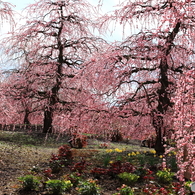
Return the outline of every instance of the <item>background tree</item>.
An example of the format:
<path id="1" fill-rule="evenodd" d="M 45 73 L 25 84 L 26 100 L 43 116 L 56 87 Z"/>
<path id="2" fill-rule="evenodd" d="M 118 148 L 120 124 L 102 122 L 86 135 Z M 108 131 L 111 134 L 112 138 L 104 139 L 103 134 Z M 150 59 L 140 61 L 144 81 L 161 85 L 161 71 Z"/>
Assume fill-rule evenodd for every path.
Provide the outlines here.
<path id="1" fill-rule="evenodd" d="M 34 91 L 32 90 L 30 81 L 26 79 L 24 74 L 23 73 L 21 69 L 20 71 L 16 69 L 14 70 L 4 71 L 3 74 L 8 74 L 6 78 L 3 81 L 1 90 L 3 90 L 5 96 L 10 99 L 13 105 L 13 107 L 20 117 L 22 122 L 22 124 L 28 125 L 33 123 L 36 124 L 40 124 L 43 117 L 42 117 L 40 112 L 42 112 L 44 103 L 44 100 L 42 100 L 34 94 Z M 39 114 L 39 118 L 40 119 L 35 122 L 33 119 L 35 115 Z M 18 121 L 19 125 L 21 122 Z"/>
<path id="2" fill-rule="evenodd" d="M 194 99 L 195 90 L 194 85 L 195 87 L 195 75 L 194 68 L 190 69 L 192 70 L 186 71 L 184 72 L 177 84 L 177 88 L 176 95 L 172 98 L 175 103 L 174 107 L 175 111 L 174 116 L 174 127 L 175 131 L 173 135 L 174 136 L 172 136 L 176 143 L 177 157 L 177 166 L 179 167 L 178 176 L 179 180 L 184 182 L 185 178 L 194 181 L 195 177 L 195 168 L 194 164 L 195 160 L 194 158 L 195 150 L 195 130 L 194 132 L 195 126 L 195 121 L 194 123 L 195 117 L 194 111 L 195 107 L 195 97 Z M 174 148 L 170 148 L 171 151 Z"/>
<path id="3" fill-rule="evenodd" d="M 21 122 L 20 119 L 21 118 L 16 109 L 16 107 L 13 100 L 10 96 L 6 96 L 5 91 L 5 83 L 1 82 L 0 85 L 0 96 L 1 100 L 0 105 L 0 121 L 1 127 L 2 129 L 2 125 L 14 124 L 18 124 L 16 123 Z"/>
<path id="4" fill-rule="evenodd" d="M 4 23 L 6 23 L 10 24 L 11 27 L 14 27 L 14 22 L 13 11 L 12 9 L 13 5 L 7 2 L 1 1 L 0 2 L 0 18 L 2 27 Z"/>
<path id="5" fill-rule="evenodd" d="M 155 148 L 158 153 L 164 153 L 164 143 L 163 136 L 165 136 L 168 129 L 172 129 L 170 119 L 174 102 L 171 101 L 171 97 L 175 92 L 175 87 L 178 80 L 178 75 L 182 74 L 183 69 L 189 69 L 194 66 L 193 60 L 194 56 L 194 18 L 193 14 L 195 7 L 194 1 L 157 1 L 150 0 L 146 1 L 125 1 L 120 4 L 120 8 L 112 13 L 106 15 L 99 20 L 101 30 L 106 31 L 112 22 L 119 23 L 124 27 L 124 33 L 131 31 L 122 42 L 113 44 L 108 50 L 94 61 L 93 71 L 94 78 L 93 86 L 103 95 L 113 96 L 118 109 L 119 116 L 129 116 L 129 120 L 135 116 L 146 117 L 150 116 L 150 123 L 152 127 L 151 131 L 155 130 L 156 134 L 156 141 Z M 140 125 L 139 134 L 144 133 Z M 101 88 L 102 84 L 105 86 Z"/>
<path id="6" fill-rule="evenodd" d="M 0 28 L 2 28 L 5 23 L 9 24 L 11 28 L 13 28 L 15 24 L 14 25 L 13 12 L 12 8 L 13 6 L 9 3 L 2 1 L 0 1 L 0 16 L 1 24 Z M 5 96 L 3 90 L 0 90 L 1 102 L 1 108 L 0 113 L 1 117 L 1 121 L 0 123 L 9 123 L 9 122 L 11 118 L 11 114 L 10 116 L 9 112 L 13 113 L 12 109 L 12 105 L 10 104 L 8 100 Z M 1 81 L 0 83 L 1 87 L 3 85 L 2 82 L 3 77 L 1 77 Z M 1 49 L 5 48 L 3 47 L 5 46 L 1 45 Z M 5 68 L 3 67 L 1 66 L 1 68 Z"/>
<path id="7" fill-rule="evenodd" d="M 72 101 L 69 95 L 79 92 L 82 88 L 82 83 L 78 82 L 74 77 L 83 67 L 83 63 L 90 58 L 91 53 L 99 48 L 102 43 L 99 39 L 95 38 L 91 32 L 93 25 L 92 21 L 88 18 L 95 18 L 91 14 L 92 8 L 88 2 L 84 1 L 80 1 L 68 0 L 64 1 L 52 0 L 48 0 L 44 1 L 40 1 L 27 7 L 26 11 L 29 15 L 28 16 L 29 21 L 16 32 L 10 39 L 7 46 L 9 55 L 13 55 L 14 60 L 19 59 L 20 62 L 25 70 L 23 73 L 30 84 L 30 88 L 34 95 L 45 101 L 43 106 L 44 110 L 43 132 L 51 132 L 54 114 L 64 111 L 68 111 L 72 110 L 77 101 Z"/>

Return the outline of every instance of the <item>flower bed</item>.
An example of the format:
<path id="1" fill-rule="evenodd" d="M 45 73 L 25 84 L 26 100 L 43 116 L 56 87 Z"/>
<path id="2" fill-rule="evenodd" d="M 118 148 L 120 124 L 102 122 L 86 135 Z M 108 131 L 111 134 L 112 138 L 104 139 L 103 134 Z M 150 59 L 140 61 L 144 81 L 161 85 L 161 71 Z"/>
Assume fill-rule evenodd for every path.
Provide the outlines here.
<path id="1" fill-rule="evenodd" d="M 123 148 L 112 148 L 106 147 L 96 151 L 92 150 L 93 153 L 90 153 L 90 150 L 85 149 L 85 152 L 88 151 L 87 155 L 83 155 L 84 150 L 73 149 L 66 145 L 64 145 L 59 148 L 58 154 L 52 154 L 50 161 L 47 168 L 42 168 L 32 169 L 29 173 L 39 185 L 31 189 L 28 185 L 28 189 L 36 191 L 40 194 L 52 194 L 53 190 L 57 194 L 61 194 L 96 195 L 100 194 L 123 195 L 141 194 L 146 195 L 160 194 L 164 195 L 169 194 L 178 194 L 183 185 L 177 180 L 176 175 L 177 167 L 175 157 L 175 152 L 172 152 L 166 155 L 157 156 L 155 150 L 141 151 L 130 151 Z M 20 191 L 26 190 L 25 183 L 25 175 L 21 182 Z M 184 188 L 186 194 L 190 194 L 189 181 Z M 35 186 L 32 179 L 30 185 Z M 77 156 L 74 155 L 75 151 L 76 150 Z"/>

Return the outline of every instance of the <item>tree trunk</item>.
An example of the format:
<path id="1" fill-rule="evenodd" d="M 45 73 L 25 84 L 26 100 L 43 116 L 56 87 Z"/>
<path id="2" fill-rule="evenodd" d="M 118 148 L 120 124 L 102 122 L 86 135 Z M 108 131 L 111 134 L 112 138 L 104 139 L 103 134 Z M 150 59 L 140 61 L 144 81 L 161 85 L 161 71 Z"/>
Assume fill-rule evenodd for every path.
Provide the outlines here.
<path id="1" fill-rule="evenodd" d="M 53 116 L 53 111 L 52 110 L 47 108 L 44 112 L 44 120 L 43 124 L 44 122 L 43 127 L 43 133 L 52 133 L 52 123 L 53 119 L 52 114 Z"/>
<path id="2" fill-rule="evenodd" d="M 163 134 L 164 133 L 163 120 L 164 120 L 162 115 L 157 115 L 157 113 L 153 113 L 152 117 L 153 121 L 153 125 L 155 129 L 156 133 L 156 137 L 155 144 L 154 148 L 155 148 L 157 154 L 163 154 L 165 151 L 164 145 Z"/>
<path id="3" fill-rule="evenodd" d="M 28 109 L 26 109 L 24 115 L 25 113 L 24 118 L 24 124 L 29 125 L 30 125 L 30 122 L 28 116 L 29 118 L 29 114 L 30 114 Z"/>
<path id="4" fill-rule="evenodd" d="M 154 147 L 156 151 L 157 154 L 163 154 L 165 151 L 164 142 L 162 134 L 162 127 L 159 127 L 157 130 L 157 134 L 156 138 L 155 147 Z"/>
<path id="5" fill-rule="evenodd" d="M 159 69 L 160 67 L 160 71 L 159 74 L 160 78 L 159 80 L 161 85 L 159 90 L 157 91 L 158 95 L 158 105 L 155 112 L 153 114 L 153 125 L 156 131 L 156 138 L 155 149 L 157 153 L 157 154 L 161 154 L 165 152 L 163 135 L 164 135 L 166 130 L 164 127 L 164 116 L 166 113 L 168 108 L 172 106 L 172 104 L 170 100 L 170 95 L 168 91 L 170 82 L 169 83 L 168 73 L 169 67 L 167 59 L 170 54 L 173 43 L 176 36 L 179 31 L 181 23 L 179 20 L 173 30 L 167 37 L 164 50 L 164 55 L 161 59 Z"/>
<path id="6" fill-rule="evenodd" d="M 160 71 L 160 83 L 161 85 L 159 90 L 157 91 L 158 95 L 158 105 L 156 109 L 152 115 L 153 119 L 153 125 L 156 131 L 156 136 L 155 149 L 157 153 L 157 154 L 161 154 L 165 152 L 163 134 L 165 133 L 164 124 L 164 115 L 165 115 L 168 108 L 169 107 L 171 106 L 171 103 L 169 95 L 167 91 L 169 86 L 168 73 L 168 68 L 167 57 L 165 56 L 162 60 L 161 58 L 160 67 L 159 65 Z"/>
<path id="7" fill-rule="evenodd" d="M 62 67 L 64 62 L 63 58 L 63 54 L 64 46 L 62 43 L 61 39 L 62 31 L 64 24 L 63 25 L 64 20 L 62 20 L 60 23 L 60 27 L 58 28 L 57 39 L 57 43 L 59 50 L 57 68 L 56 77 L 55 79 L 56 83 L 52 88 L 51 93 L 52 91 L 51 97 L 50 95 L 48 106 L 44 112 L 44 120 L 43 133 L 52 133 L 52 128 L 53 116 L 54 108 L 57 102 L 59 102 L 58 95 L 61 84 L 62 74 Z M 62 17 L 63 18 L 63 10 L 61 6 L 60 9 Z"/>

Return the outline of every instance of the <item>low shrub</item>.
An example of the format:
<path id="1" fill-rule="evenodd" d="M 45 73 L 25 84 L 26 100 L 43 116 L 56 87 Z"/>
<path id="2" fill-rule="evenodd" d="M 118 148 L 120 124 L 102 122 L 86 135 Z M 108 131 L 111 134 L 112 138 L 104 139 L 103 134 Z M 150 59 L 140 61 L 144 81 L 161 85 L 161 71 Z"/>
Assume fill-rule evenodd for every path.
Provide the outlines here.
<path id="1" fill-rule="evenodd" d="M 71 148 L 67 145 L 66 144 L 61 146 L 60 146 L 58 150 L 58 154 L 57 155 L 53 154 L 52 155 L 51 159 L 50 160 L 50 165 L 49 165 L 52 170 L 52 173 L 56 173 L 60 172 L 60 171 L 64 165 L 65 166 L 71 164 L 73 158 L 72 155 L 72 151 L 70 150 Z"/>
<path id="2" fill-rule="evenodd" d="M 55 195 L 60 195 L 65 191 L 71 190 L 70 189 L 73 185 L 70 180 L 65 181 L 57 180 L 48 180 L 50 181 L 46 181 L 46 188 L 49 193 Z"/>
<path id="3" fill-rule="evenodd" d="M 164 183 L 169 183 L 173 181 L 173 179 L 174 173 L 169 171 L 171 170 L 169 169 L 165 169 L 157 171 L 156 175 L 159 181 L 159 182 Z"/>
<path id="4" fill-rule="evenodd" d="M 96 167 L 92 169 L 91 172 L 95 178 L 100 178 L 101 175 L 105 175 L 108 174 L 108 169 L 104 168 Z"/>
<path id="5" fill-rule="evenodd" d="M 132 188 L 124 184 L 123 184 L 121 188 L 118 188 L 118 190 L 119 192 L 112 194 L 115 195 L 134 195 L 134 192 Z"/>
<path id="6" fill-rule="evenodd" d="M 146 195 L 154 195 L 152 194 L 158 195 L 156 194 L 161 195 L 176 195 L 180 194 L 179 191 L 180 191 L 182 186 L 181 185 L 179 182 L 173 182 L 169 185 L 167 185 L 163 187 L 156 182 L 152 183 L 150 183 L 145 185 L 145 186 L 142 190 L 143 194 Z M 186 195 L 188 194 L 187 192 Z"/>
<path id="7" fill-rule="evenodd" d="M 140 179 L 147 179 L 145 178 L 153 173 L 154 172 L 150 171 L 151 170 L 144 167 L 139 167 L 132 173 L 134 173 L 140 177 Z"/>
<path id="8" fill-rule="evenodd" d="M 71 136 L 73 137 L 68 141 L 71 147 L 74 148 L 82 148 L 86 146 L 87 144 L 87 136 L 81 134 L 75 133 Z"/>
<path id="9" fill-rule="evenodd" d="M 135 183 L 139 178 L 139 176 L 138 175 L 133 173 L 124 172 L 119 174 L 118 175 L 118 176 L 122 181 L 123 182 L 128 185 L 131 185 Z"/>
<path id="10" fill-rule="evenodd" d="M 97 185 L 95 180 L 90 179 L 85 181 L 80 181 L 77 188 L 76 188 L 79 194 L 80 195 L 100 195 L 99 189 L 100 190 L 99 186 Z"/>
<path id="11" fill-rule="evenodd" d="M 127 162 L 122 163 L 121 161 L 115 161 L 117 162 L 110 163 L 110 167 L 108 169 L 108 174 L 114 177 L 120 173 L 127 172 L 131 173 L 131 172 L 135 171 L 135 168 L 131 163 Z"/>
<path id="12" fill-rule="evenodd" d="M 25 176 L 17 178 L 19 179 L 19 180 L 22 184 L 23 191 L 24 190 L 29 191 L 38 189 L 40 184 L 40 182 L 35 176 L 31 175 L 27 175 Z"/>
<path id="13" fill-rule="evenodd" d="M 86 168 L 88 164 L 87 163 L 84 159 L 81 159 L 81 161 L 73 164 L 73 166 L 70 166 L 71 170 L 71 171 L 76 172 L 82 173 Z"/>
<path id="14" fill-rule="evenodd" d="M 64 176 L 64 178 L 70 180 L 74 187 L 76 187 L 81 179 L 81 174 L 77 172 L 75 172 Z"/>

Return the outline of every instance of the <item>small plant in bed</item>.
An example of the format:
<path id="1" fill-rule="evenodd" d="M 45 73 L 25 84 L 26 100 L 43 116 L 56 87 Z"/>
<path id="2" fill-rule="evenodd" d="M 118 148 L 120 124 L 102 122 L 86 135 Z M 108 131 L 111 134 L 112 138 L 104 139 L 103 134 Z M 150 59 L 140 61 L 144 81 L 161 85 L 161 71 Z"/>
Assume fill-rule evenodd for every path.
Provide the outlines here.
<path id="1" fill-rule="evenodd" d="M 133 173 L 124 172 L 119 174 L 118 173 L 118 178 L 122 180 L 122 182 L 128 185 L 132 185 L 136 183 L 139 178 L 139 176 L 138 175 Z"/>
<path id="2" fill-rule="evenodd" d="M 59 180 L 49 180 L 47 181 L 46 182 L 46 188 L 49 194 L 56 195 L 60 195 L 64 192 L 70 190 L 70 189 L 73 185 L 70 180 L 63 181 Z"/>
<path id="3" fill-rule="evenodd" d="M 31 175 L 27 175 L 25 176 L 17 178 L 19 179 L 19 180 L 22 184 L 22 190 L 27 191 L 38 190 L 40 183 L 40 182 L 35 176 Z"/>
<path id="4" fill-rule="evenodd" d="M 51 159 L 50 160 L 50 168 L 52 169 L 52 173 L 58 173 L 61 169 L 63 166 L 67 166 L 67 165 L 71 164 L 72 160 L 72 153 L 69 146 L 67 145 L 63 145 L 58 149 L 58 153 L 57 155 L 53 154 L 52 155 Z"/>

